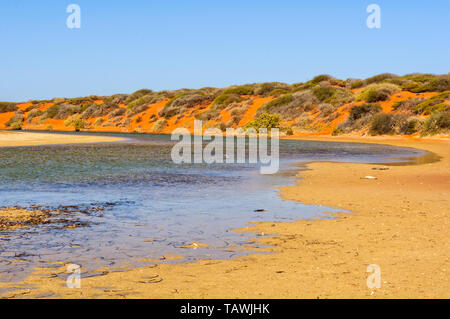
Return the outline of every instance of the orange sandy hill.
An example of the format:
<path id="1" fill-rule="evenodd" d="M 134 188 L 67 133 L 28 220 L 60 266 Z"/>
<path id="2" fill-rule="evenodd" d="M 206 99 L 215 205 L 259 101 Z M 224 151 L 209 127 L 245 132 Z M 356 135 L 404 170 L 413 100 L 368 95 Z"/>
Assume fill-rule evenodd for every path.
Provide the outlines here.
<path id="1" fill-rule="evenodd" d="M 354 132 L 358 133 L 411 135 L 416 134 L 447 134 L 450 129 L 450 75 L 412 74 L 401 76 L 385 73 L 364 80 L 358 79 L 340 80 L 328 75 L 320 75 L 304 83 L 289 84 L 274 82 L 232 86 L 224 89 L 216 88 L 189 89 L 155 92 L 145 89 L 129 94 L 120 94 L 104 97 L 93 96 L 78 98 L 59 98 L 43 101 L 36 100 L 24 103 L 0 102 L 0 129 L 23 129 L 69 131 L 77 130 L 90 131 L 117 132 L 168 133 L 179 127 L 185 127 L 192 131 L 194 119 L 203 120 L 203 128 L 217 127 L 222 130 L 229 127 L 262 126 L 279 127 L 288 135 L 297 133 L 320 134 L 340 134 Z"/>

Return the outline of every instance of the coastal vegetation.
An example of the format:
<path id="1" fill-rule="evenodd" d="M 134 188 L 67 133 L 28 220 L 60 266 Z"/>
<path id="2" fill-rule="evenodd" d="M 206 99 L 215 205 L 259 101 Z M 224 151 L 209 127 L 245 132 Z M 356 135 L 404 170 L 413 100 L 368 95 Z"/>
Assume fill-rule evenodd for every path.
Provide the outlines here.
<path id="1" fill-rule="evenodd" d="M 54 130 L 102 130 L 126 132 L 154 132 L 169 133 L 177 127 L 189 126 L 195 119 L 204 121 L 204 128 L 215 127 L 224 131 L 228 128 L 247 127 L 280 127 L 285 135 L 308 132 L 316 134 L 395 134 L 404 135 L 417 134 L 428 135 L 449 133 L 448 118 L 450 111 L 450 74 L 411 74 L 400 76 L 389 73 L 383 73 L 364 79 L 338 79 L 330 75 L 321 74 L 303 83 L 270 82 L 235 85 L 225 88 L 206 87 L 198 89 L 169 90 L 156 92 L 149 89 L 142 89 L 129 94 L 116 94 L 109 96 L 92 96 L 73 98 L 58 98 L 17 103 L 13 102 L 0 102 L 0 128 L 13 129 L 46 129 L 50 127 Z"/>

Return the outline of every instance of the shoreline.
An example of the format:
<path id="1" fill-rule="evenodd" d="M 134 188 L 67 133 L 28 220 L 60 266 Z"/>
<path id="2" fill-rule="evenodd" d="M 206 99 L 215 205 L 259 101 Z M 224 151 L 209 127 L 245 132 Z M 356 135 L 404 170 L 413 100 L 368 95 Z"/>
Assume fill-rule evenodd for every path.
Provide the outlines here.
<path id="1" fill-rule="evenodd" d="M 89 136 L 85 135 L 63 134 L 33 132 L 21 131 L 8 131 L 0 130 L 0 147 L 34 146 L 45 145 L 67 144 L 90 143 L 115 142 L 124 140 L 124 138 L 101 136 Z"/>
<path id="2" fill-rule="evenodd" d="M 194 263 L 184 263 L 176 265 L 160 264 L 154 267 L 145 267 L 109 273 L 104 276 L 82 279 L 83 289 L 67 289 L 62 278 L 49 278 L 47 273 L 56 271 L 39 269 L 22 283 L 14 283 L 15 287 L 32 285 L 38 289 L 26 289 L 25 297 L 51 292 L 53 297 L 74 298 L 86 297 L 105 298 L 332 298 L 449 298 L 450 249 L 447 233 L 449 224 L 450 160 L 450 142 L 442 139 L 366 138 L 313 137 L 306 136 L 299 139 L 370 143 L 412 147 L 435 153 L 441 157 L 440 161 L 421 165 L 391 166 L 385 171 L 371 170 L 381 164 L 321 162 L 306 163 L 307 169 L 299 172 L 300 179 L 295 185 L 280 187 L 280 196 L 285 199 L 308 204 L 315 204 L 333 207 L 352 212 L 335 214 L 333 219 L 318 219 L 279 223 L 275 222 L 254 223 L 250 226 L 236 231 L 253 233 L 277 234 L 272 237 L 256 237 L 251 239 L 272 246 L 258 251 L 269 251 L 275 254 L 255 254 L 230 260 L 200 260 Z M 382 288 L 369 290 L 366 285 L 366 267 L 370 264 L 379 264 L 382 272 Z M 164 280 L 151 284 L 144 278 L 156 276 Z M 366 175 L 374 175 L 379 178 L 373 181 L 359 178 Z M 55 272 L 63 275 L 66 269 L 62 267 Z M 114 283 L 113 289 L 100 289 L 97 287 L 110 287 Z"/>

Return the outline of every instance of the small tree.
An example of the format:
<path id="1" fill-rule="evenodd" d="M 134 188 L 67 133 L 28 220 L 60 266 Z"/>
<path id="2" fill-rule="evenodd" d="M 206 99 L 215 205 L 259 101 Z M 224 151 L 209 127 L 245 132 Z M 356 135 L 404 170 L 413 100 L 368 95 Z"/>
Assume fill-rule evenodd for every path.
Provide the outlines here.
<path id="1" fill-rule="evenodd" d="M 245 127 L 246 129 L 249 128 L 253 128 L 257 130 L 261 129 L 262 128 L 270 129 L 275 128 L 279 128 L 280 126 L 281 119 L 280 115 L 276 114 L 264 113 L 260 115 L 257 118 L 252 121 L 248 122 Z"/>

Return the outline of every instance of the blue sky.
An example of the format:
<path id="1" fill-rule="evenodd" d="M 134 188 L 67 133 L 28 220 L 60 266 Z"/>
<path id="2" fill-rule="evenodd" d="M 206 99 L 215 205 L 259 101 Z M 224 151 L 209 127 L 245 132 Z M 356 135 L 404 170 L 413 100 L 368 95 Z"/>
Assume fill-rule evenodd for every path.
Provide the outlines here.
<path id="1" fill-rule="evenodd" d="M 129 93 L 142 88 L 157 90 L 211 86 L 222 87 L 233 84 L 272 81 L 292 83 L 305 81 L 318 74 L 327 73 L 340 78 L 365 77 L 384 72 L 403 74 L 415 72 L 450 73 L 450 0 L 424 1 L 405 0 L 341 1 L 324 0 L 308 1 L 267 0 L 187 1 L 162 0 L 158 1 L 50 0 L 1 0 L 0 5 L 0 32 L 1 36 L 0 65 L 0 101 L 22 101 L 63 96 L 68 97 Z M 81 29 L 66 28 L 66 7 L 73 2 L 81 7 Z M 368 29 L 366 8 L 371 2 L 381 6 L 381 29 Z"/>

